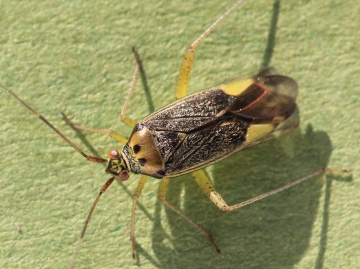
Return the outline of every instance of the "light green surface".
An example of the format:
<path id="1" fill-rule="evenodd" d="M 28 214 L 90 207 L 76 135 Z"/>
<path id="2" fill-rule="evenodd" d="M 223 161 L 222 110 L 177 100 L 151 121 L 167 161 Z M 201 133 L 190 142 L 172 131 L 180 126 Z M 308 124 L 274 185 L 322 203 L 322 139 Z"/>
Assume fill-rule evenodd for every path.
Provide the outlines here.
<path id="1" fill-rule="evenodd" d="M 352 170 L 352 180 L 343 176 L 317 178 L 278 195 L 231 213 L 220 212 L 201 192 L 189 175 L 173 180 L 169 199 L 213 234 L 224 254 L 218 255 L 206 239 L 178 216 L 164 209 L 157 198 L 159 181 L 150 178 L 144 189 L 137 212 L 138 263 L 132 260 L 129 233 L 131 197 L 139 177 L 133 176 L 123 187 L 116 183 L 107 191 L 97 207 L 78 257 L 76 268 L 140 268 L 205 268 L 360 268 L 360 224 L 359 143 L 360 5 L 357 0 L 305 1 L 283 1 L 278 12 L 277 28 L 270 65 L 276 67 L 281 73 L 294 77 L 300 85 L 298 102 L 301 116 L 301 125 L 299 129 L 277 141 L 272 141 L 242 152 L 207 170 L 218 189 L 229 203 L 241 201 L 277 187 L 326 165 Z M 131 117 L 138 119 L 172 101 L 179 67 L 186 48 L 235 1 L 158 1 L 157 1 L 3 1 L 0 5 L 0 83 L 5 84 L 48 119 L 86 152 L 105 158 L 109 149 L 122 147 L 110 138 L 94 134 L 78 135 L 65 124 L 59 112 L 64 111 L 77 122 L 89 127 L 113 129 L 127 136 L 132 131 L 119 122 L 119 114 L 131 80 L 134 62 L 130 47 L 136 45 L 142 58 L 150 91 L 150 98 L 145 97 L 143 84 L 138 82 L 129 110 Z M 69 265 L 74 246 L 92 202 L 101 186 L 109 176 L 104 174 L 102 165 L 87 162 L 6 92 L 0 90 L 0 97 L 0 179 L 0 268 L 65 268 Z M 274 12 L 273 1 L 247 1 L 198 47 L 190 88 L 191 93 L 243 74 L 254 74 L 263 62 Z M 16 230 L 15 223 L 20 225 L 22 234 Z"/>

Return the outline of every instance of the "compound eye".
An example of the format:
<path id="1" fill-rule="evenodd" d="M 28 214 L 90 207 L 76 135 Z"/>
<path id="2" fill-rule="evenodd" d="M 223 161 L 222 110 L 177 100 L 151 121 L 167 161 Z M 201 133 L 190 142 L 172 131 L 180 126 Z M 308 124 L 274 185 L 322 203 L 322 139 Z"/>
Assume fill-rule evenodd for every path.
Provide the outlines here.
<path id="1" fill-rule="evenodd" d="M 113 150 L 108 153 L 108 158 L 113 159 L 118 159 L 120 156 L 120 154 L 118 150 Z"/>
<path id="2" fill-rule="evenodd" d="M 129 174 L 127 170 L 123 170 L 123 172 L 122 170 L 118 176 L 118 180 L 121 181 L 125 181 L 129 178 Z"/>

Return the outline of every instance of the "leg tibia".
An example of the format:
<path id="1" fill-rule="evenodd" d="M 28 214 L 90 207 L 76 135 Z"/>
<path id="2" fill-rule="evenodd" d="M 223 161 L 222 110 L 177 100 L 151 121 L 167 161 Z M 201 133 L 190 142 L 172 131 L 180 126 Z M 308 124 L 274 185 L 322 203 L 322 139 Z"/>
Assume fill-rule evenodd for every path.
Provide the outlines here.
<path id="1" fill-rule="evenodd" d="M 179 75 L 177 84 L 175 97 L 178 99 L 185 97 L 187 94 L 188 87 L 193 63 L 194 54 L 194 50 L 190 47 L 186 54 L 182 63 L 181 68 Z"/>

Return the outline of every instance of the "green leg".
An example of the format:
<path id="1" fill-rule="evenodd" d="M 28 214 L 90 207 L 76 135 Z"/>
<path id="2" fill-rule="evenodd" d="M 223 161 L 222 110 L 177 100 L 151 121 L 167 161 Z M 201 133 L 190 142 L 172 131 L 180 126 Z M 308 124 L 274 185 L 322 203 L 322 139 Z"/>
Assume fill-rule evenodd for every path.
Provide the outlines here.
<path id="1" fill-rule="evenodd" d="M 120 117 L 121 121 L 125 123 L 127 125 L 132 128 L 134 128 L 137 123 L 136 122 L 136 121 L 126 116 L 126 112 L 128 104 L 129 101 L 137 79 L 139 72 L 140 71 L 142 67 L 141 65 L 141 61 L 139 56 L 135 49 L 136 48 L 133 48 L 134 58 L 135 56 L 136 65 L 132 80 L 129 91 L 122 109 Z M 74 129 L 95 133 L 101 133 L 109 135 L 109 136 L 123 144 L 127 143 L 128 139 L 115 132 L 112 130 L 101 130 L 83 127 L 73 123 L 64 113 L 61 113 L 65 119 Z"/>
<path id="2" fill-rule="evenodd" d="M 134 71 L 132 80 L 129 91 L 122 109 L 120 117 L 121 121 L 123 122 L 127 125 L 133 128 L 134 128 L 137 123 L 136 121 L 126 116 L 126 112 L 129 100 L 130 100 L 131 96 L 132 93 L 136 83 L 137 78 L 139 73 L 142 68 L 141 61 L 139 56 L 137 52 L 134 47 L 132 48 L 134 55 L 134 56 L 136 63 L 135 69 Z"/>
<path id="3" fill-rule="evenodd" d="M 89 128 L 83 127 L 74 123 L 62 112 L 61 113 L 69 125 L 71 125 L 71 127 L 77 130 L 86 131 L 86 132 L 99 133 L 106 134 L 123 144 L 126 144 L 128 140 L 128 139 L 111 130 L 102 130 Z"/>
<path id="4" fill-rule="evenodd" d="M 195 49 L 190 46 L 190 47 L 185 55 L 184 59 L 182 63 L 177 83 L 175 98 L 178 99 L 185 97 L 187 94 L 188 86 L 190 78 L 191 70 L 192 68 L 194 55 Z"/>
<path id="5" fill-rule="evenodd" d="M 169 203 L 166 199 L 167 189 L 168 191 L 169 178 L 163 178 L 161 182 L 160 189 L 160 193 L 159 195 L 161 200 L 165 205 L 178 214 L 186 220 L 191 224 L 209 239 L 214 246 L 218 253 L 220 253 L 220 250 L 217 245 L 213 237 L 205 230 L 195 222 L 191 219 L 183 212 Z"/>
<path id="6" fill-rule="evenodd" d="M 126 116 L 126 112 L 128 104 L 129 101 L 137 79 L 139 72 L 140 71 L 142 67 L 141 65 L 141 61 L 139 56 L 135 49 L 136 48 L 133 48 L 134 58 L 135 56 L 136 65 L 132 80 L 129 91 L 122 109 L 120 117 L 121 121 L 125 123 L 127 125 L 132 128 L 134 128 L 137 123 L 136 122 L 136 121 Z M 101 130 L 83 127 L 75 124 L 63 113 L 61 113 L 68 123 L 69 124 L 75 129 L 85 131 L 87 132 L 100 133 L 106 134 L 123 144 L 126 144 L 128 139 L 111 130 Z"/>
<path id="7" fill-rule="evenodd" d="M 185 97 L 187 94 L 190 77 L 191 72 L 193 64 L 194 54 L 197 47 L 204 38 L 213 31 L 216 26 L 223 20 L 243 2 L 243 0 L 240 0 L 228 10 L 218 19 L 202 34 L 195 41 L 188 49 L 186 53 L 183 61 L 181 67 L 177 83 L 175 98 L 178 99 Z"/>
<path id="8" fill-rule="evenodd" d="M 135 242 L 136 244 L 135 235 L 135 218 L 136 204 L 141 194 L 143 188 L 146 182 L 147 178 L 147 176 L 146 175 L 142 175 L 133 196 L 133 201 L 131 217 L 131 222 L 130 237 L 132 245 L 133 258 L 135 259 L 136 253 L 136 247 Z"/>
<path id="9" fill-rule="evenodd" d="M 233 205 L 229 206 L 223 199 L 221 195 L 217 192 L 214 186 L 206 174 L 202 169 L 192 173 L 195 179 L 195 180 L 204 192 L 213 202 L 218 208 L 224 211 L 231 211 L 247 205 L 275 194 L 280 192 L 291 187 L 327 171 L 336 171 L 333 169 L 325 168 L 314 172 L 306 176 L 294 181 L 274 190 L 255 197 L 240 203 Z"/>

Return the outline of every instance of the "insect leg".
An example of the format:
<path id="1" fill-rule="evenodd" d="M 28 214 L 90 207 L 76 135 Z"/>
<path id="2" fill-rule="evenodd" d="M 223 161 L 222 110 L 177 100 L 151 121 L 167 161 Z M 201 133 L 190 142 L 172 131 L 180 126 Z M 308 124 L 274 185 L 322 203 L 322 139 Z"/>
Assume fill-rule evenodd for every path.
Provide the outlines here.
<path id="1" fill-rule="evenodd" d="M 95 133 L 100 133 L 109 135 L 112 138 L 118 141 L 123 144 L 126 144 L 128 139 L 120 135 L 114 131 L 112 130 L 94 129 L 80 126 L 71 121 L 62 111 L 61 113 L 62 115 L 66 121 L 73 129 L 78 130 Z"/>
<path id="2" fill-rule="evenodd" d="M 224 211 L 231 211 L 247 205 L 280 192 L 300 183 L 305 181 L 315 176 L 328 171 L 331 172 L 336 170 L 328 168 L 323 168 L 312 173 L 306 176 L 294 181 L 274 190 L 255 197 L 240 203 L 233 205 L 229 206 L 223 199 L 221 195 L 217 192 L 214 186 L 211 182 L 208 177 L 202 169 L 192 173 L 196 181 L 204 192 L 213 202 L 220 209 Z"/>
<path id="3" fill-rule="evenodd" d="M 79 153 L 88 160 L 94 162 L 107 162 L 107 160 L 102 158 L 91 156 L 86 154 L 78 147 L 65 136 L 56 128 L 45 118 L 36 111 L 31 107 L 28 105 L 13 92 L 2 84 L 0 84 L 0 87 L 7 91 L 9 93 L 16 99 L 24 106 L 34 114 L 49 127 L 56 133 L 66 142 Z"/>
<path id="4" fill-rule="evenodd" d="M 136 121 L 126 116 L 126 112 L 128 104 L 129 101 L 137 79 L 139 73 L 142 68 L 141 61 L 140 57 L 135 48 L 136 47 L 132 47 L 132 51 L 133 51 L 136 64 L 132 80 L 129 91 L 122 109 L 120 117 L 121 121 L 123 122 L 130 127 L 134 128 L 136 124 Z M 101 130 L 83 127 L 75 124 L 62 112 L 61 113 L 67 122 L 69 124 L 75 129 L 89 132 L 106 134 L 123 144 L 126 144 L 128 139 L 111 130 Z"/>
<path id="5" fill-rule="evenodd" d="M 161 200 L 165 205 L 178 214 L 186 220 L 207 237 L 214 246 L 217 252 L 220 253 L 220 250 L 211 234 L 209 233 L 205 230 L 199 225 L 191 219 L 183 212 L 175 207 L 166 200 L 166 194 L 168 189 L 169 179 L 170 178 L 165 178 L 161 180 L 160 191 L 160 195 L 159 195 Z"/>
<path id="6" fill-rule="evenodd" d="M 125 115 L 126 114 L 127 106 L 129 101 L 137 79 L 139 73 L 142 68 L 140 58 L 137 52 L 134 47 L 132 49 L 133 51 L 136 63 L 135 69 L 130 87 L 129 91 L 122 109 L 120 117 L 121 121 L 123 122 L 130 127 L 134 128 L 137 123 L 136 122 L 136 121 L 130 118 Z M 106 134 L 125 145 L 127 141 L 128 140 L 115 132 L 111 130 L 101 130 L 83 127 L 75 124 L 62 112 L 61 113 L 67 122 L 75 129 L 89 132 Z"/>
<path id="7" fill-rule="evenodd" d="M 136 254 L 136 247 L 135 242 L 136 244 L 135 235 L 135 217 L 136 205 L 137 201 L 140 196 L 144 185 L 145 185 L 147 178 L 147 176 L 146 175 L 142 175 L 133 196 L 133 202 L 131 216 L 131 221 L 130 236 L 132 247 L 133 257 L 135 260 Z"/>
<path id="8" fill-rule="evenodd" d="M 133 75 L 132 81 L 130 85 L 129 91 L 122 109 L 120 117 L 121 121 L 122 121 L 127 125 L 130 127 L 134 128 L 137 123 L 136 122 L 136 121 L 126 116 L 126 112 L 128 104 L 129 101 L 133 90 L 135 86 L 136 81 L 139 73 L 142 68 L 141 61 L 139 55 L 136 50 L 135 47 L 132 47 L 132 49 L 136 63 L 135 68 Z"/>
<path id="9" fill-rule="evenodd" d="M 187 93 L 190 77 L 191 71 L 193 64 L 194 53 L 196 48 L 199 44 L 207 35 L 211 33 L 216 26 L 223 20 L 243 2 L 243 0 L 240 0 L 234 5 L 229 9 L 219 18 L 202 34 L 195 41 L 188 49 L 184 57 L 181 67 L 177 83 L 176 92 L 175 97 L 178 99 L 183 97 L 187 95 Z"/>

